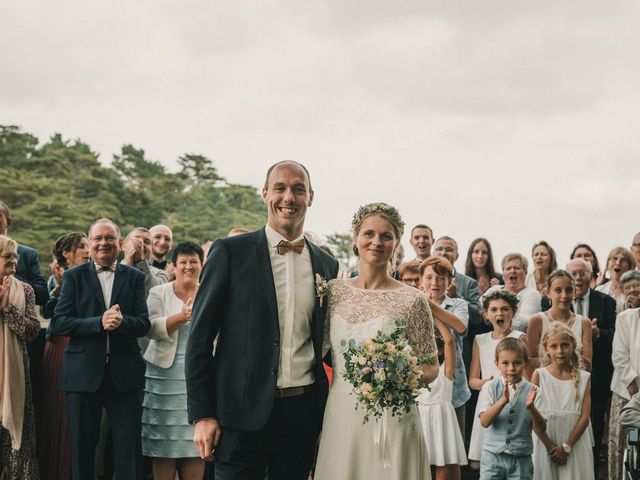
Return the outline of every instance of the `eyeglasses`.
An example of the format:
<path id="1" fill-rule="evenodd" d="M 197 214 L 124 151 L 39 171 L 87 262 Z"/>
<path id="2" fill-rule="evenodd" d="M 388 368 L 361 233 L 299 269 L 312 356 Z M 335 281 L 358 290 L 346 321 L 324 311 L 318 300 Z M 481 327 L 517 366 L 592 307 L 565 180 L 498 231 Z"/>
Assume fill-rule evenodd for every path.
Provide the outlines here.
<path id="1" fill-rule="evenodd" d="M 631 247 L 634 248 L 640 248 L 640 243 L 632 243 Z"/>
<path id="2" fill-rule="evenodd" d="M 113 236 L 94 236 L 89 238 L 92 242 L 99 243 L 103 242 L 103 241 L 107 243 L 113 243 L 118 240 L 118 238 Z"/>
<path id="3" fill-rule="evenodd" d="M 415 286 L 420 284 L 420 279 L 418 278 L 408 278 L 404 277 L 406 278 L 401 278 L 401 282 L 407 285 Z"/>
<path id="4" fill-rule="evenodd" d="M 571 277 L 577 277 L 581 278 L 590 276 L 591 274 L 590 272 L 586 271 L 574 271 L 569 273 L 573 276 Z"/>
<path id="5" fill-rule="evenodd" d="M 626 283 L 622 289 L 623 292 L 628 292 L 636 290 L 640 290 L 640 282 L 636 281 L 634 282 L 630 282 Z"/>

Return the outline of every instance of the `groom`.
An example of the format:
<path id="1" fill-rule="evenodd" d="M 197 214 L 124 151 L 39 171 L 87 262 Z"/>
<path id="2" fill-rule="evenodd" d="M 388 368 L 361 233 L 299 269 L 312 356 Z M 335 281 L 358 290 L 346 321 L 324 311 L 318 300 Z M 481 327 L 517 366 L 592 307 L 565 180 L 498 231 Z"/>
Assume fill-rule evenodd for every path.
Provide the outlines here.
<path id="1" fill-rule="evenodd" d="M 321 356 L 327 299 L 319 296 L 316 281 L 327 281 L 337 275 L 338 263 L 303 237 L 304 218 L 314 196 L 307 169 L 295 161 L 281 161 L 268 170 L 262 196 L 268 211 L 267 225 L 258 231 L 215 241 L 203 270 L 199 289 L 194 304 L 191 330 L 187 347 L 185 369 L 187 386 L 189 421 L 194 423 L 194 442 L 202 458 L 210 459 L 215 449 L 216 480 L 251 479 L 307 479 L 313 457 L 328 389 Z M 214 355 L 214 340 L 218 337 Z"/>

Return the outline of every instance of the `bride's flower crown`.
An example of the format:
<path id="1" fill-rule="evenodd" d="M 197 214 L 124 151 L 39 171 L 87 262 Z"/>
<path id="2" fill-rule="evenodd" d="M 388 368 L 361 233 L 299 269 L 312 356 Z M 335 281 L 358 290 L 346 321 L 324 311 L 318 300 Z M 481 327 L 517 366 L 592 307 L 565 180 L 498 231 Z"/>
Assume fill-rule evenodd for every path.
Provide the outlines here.
<path id="1" fill-rule="evenodd" d="M 353 217 L 352 226 L 354 233 L 364 219 L 372 215 L 379 215 L 387 219 L 398 233 L 398 239 L 401 237 L 404 231 L 405 224 L 400 214 L 396 208 L 388 204 L 381 202 L 374 203 L 370 203 L 359 207 Z"/>

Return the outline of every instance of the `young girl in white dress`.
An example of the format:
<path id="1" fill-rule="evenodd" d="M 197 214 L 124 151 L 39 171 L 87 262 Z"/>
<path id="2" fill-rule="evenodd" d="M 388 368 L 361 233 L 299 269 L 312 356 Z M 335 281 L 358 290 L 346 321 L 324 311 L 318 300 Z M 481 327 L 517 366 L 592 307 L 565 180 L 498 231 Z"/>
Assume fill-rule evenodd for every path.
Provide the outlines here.
<path id="1" fill-rule="evenodd" d="M 525 341 L 526 336 L 522 331 L 512 330 L 512 321 L 518 307 L 518 300 L 516 296 L 502 287 L 496 286 L 487 290 L 482 298 L 483 314 L 486 320 L 491 323 L 494 331 L 475 336 L 473 347 L 469 378 L 469 385 L 471 389 L 480 390 L 485 383 L 499 376 L 499 371 L 495 361 L 495 349 L 502 339 L 509 337 L 518 338 Z M 469 461 L 479 462 L 482 456 L 484 433 L 484 429 L 480 423 L 477 409 L 476 408 L 469 448 Z M 476 462 L 475 467 L 480 467 Z"/>
<path id="2" fill-rule="evenodd" d="M 438 349 L 438 358 L 440 365 L 439 375 L 430 386 L 430 391 L 423 388 L 418 398 L 421 423 L 432 471 L 436 480 L 460 480 L 460 465 L 467 465 L 466 454 L 462 437 L 452 402 L 453 386 L 453 380 L 456 362 L 456 350 L 455 341 L 449 329 L 440 321 L 436 319 L 436 345 Z"/>
<path id="3" fill-rule="evenodd" d="M 579 368 L 580 361 L 577 350 L 577 339 L 570 328 L 559 322 L 552 322 L 543 333 L 540 349 L 540 356 L 543 367 L 536 370 L 532 377 L 532 383 L 539 386 L 543 393 L 539 407 L 542 414 L 546 419 L 546 432 L 534 435 L 534 480 L 594 480 L 592 444 L 593 442 L 589 425 L 591 381 L 589 373 Z"/>
<path id="4" fill-rule="evenodd" d="M 571 309 L 575 293 L 575 282 L 572 276 L 564 270 L 555 270 L 547 279 L 547 290 L 551 306 L 549 310 L 535 314 L 528 320 L 527 341 L 529 357 L 529 370 L 531 374 L 539 365 L 539 348 L 541 336 L 553 321 L 558 321 L 571 328 L 577 343 L 577 350 L 582 366 L 585 370 L 591 371 L 592 349 L 592 330 L 590 320 L 583 316 L 574 314 Z"/>

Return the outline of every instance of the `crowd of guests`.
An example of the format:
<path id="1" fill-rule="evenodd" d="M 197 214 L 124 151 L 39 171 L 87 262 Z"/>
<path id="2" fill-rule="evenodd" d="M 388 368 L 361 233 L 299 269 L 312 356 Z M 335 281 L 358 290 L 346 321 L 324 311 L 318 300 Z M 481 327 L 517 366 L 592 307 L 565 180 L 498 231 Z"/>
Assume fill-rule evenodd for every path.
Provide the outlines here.
<path id="1" fill-rule="evenodd" d="M 523 363 L 522 377 L 541 387 L 540 411 L 546 419 L 546 431 L 536 431 L 535 421 L 528 427 L 536 433 L 527 455 L 536 459 L 536 478 L 598 478 L 604 444 L 608 453 L 606 478 L 622 479 L 622 462 L 626 441 L 626 429 L 620 421 L 621 410 L 638 391 L 640 360 L 640 232 L 632 239 L 631 248 L 617 247 L 611 250 L 602 269 L 592 248 L 586 244 L 578 244 L 571 253 L 569 262 L 559 270 L 554 249 L 545 241 L 536 242 L 531 250 L 532 270 L 527 258 L 519 253 L 506 254 L 501 261 L 502 275 L 496 272 L 490 242 L 484 238 L 475 239 L 469 247 L 464 275 L 454 269 L 458 256 L 458 245 L 452 237 L 442 236 L 435 240 L 432 230 L 427 225 L 417 225 L 412 232 L 410 241 L 416 257 L 399 265 L 398 278 L 406 284 L 423 290 L 431 299 L 449 307 L 467 326 L 463 331 L 450 328 L 453 345 L 462 349 L 462 359 L 456 358 L 456 373 L 461 372 L 466 382 L 457 382 L 454 374 L 450 401 L 457 414 L 457 427 L 465 439 L 466 456 L 472 468 L 480 468 L 481 476 L 488 458 L 486 436 L 493 419 L 484 421 L 484 412 L 497 402 L 497 398 L 486 399 L 494 380 L 502 375 L 499 358 L 500 346 L 507 338 L 519 339 L 518 346 L 511 348 Z M 436 272 L 447 291 L 442 300 L 437 300 L 440 287 L 433 284 Z M 513 467 L 526 478 L 524 465 Z M 508 435 L 503 431 L 501 439 L 508 446 Z M 438 452 L 433 452 L 435 458 L 446 458 Z M 559 344 L 563 344 L 564 353 L 558 354 Z M 448 458 L 457 458 L 457 452 L 452 451 Z M 503 461 L 493 458 L 493 467 Z M 457 478 L 448 473 L 439 478 Z M 438 462 L 437 468 L 452 467 Z M 544 458 L 546 467 L 538 467 Z M 535 409 L 535 401 L 528 408 Z M 426 427 L 425 439 L 430 435 Z"/>
<path id="2" fill-rule="evenodd" d="M 193 303 L 210 242 L 202 246 L 188 241 L 175 244 L 169 226 L 135 227 L 123 239 L 119 227 L 109 219 L 98 219 L 84 232 L 71 232 L 60 237 L 52 247 L 51 278 L 43 280 L 35 251 L 10 239 L 11 214 L 8 205 L 0 204 L 0 391 L 2 419 L 0 430 L 0 473 L 11 479 L 85 479 L 93 477 L 134 479 L 148 472 L 156 479 L 203 479 L 206 466 L 192 442 L 193 427 L 188 423 L 184 363 Z M 640 233 L 633 238 L 631 248 L 615 247 L 601 268 L 594 250 L 586 243 L 575 246 L 565 267 L 559 269 L 554 249 L 544 240 L 532 245 L 531 264 L 525 255 L 513 253 L 503 256 L 498 273 L 488 239 L 476 238 L 469 247 L 463 272 L 454 268 L 460 254 L 456 240 L 448 236 L 434 237 L 432 229 L 423 224 L 413 227 L 410 239 L 415 255 L 395 259 L 394 274 L 401 282 L 425 292 L 434 314 L 441 372 L 432 389 L 419 397 L 420 411 L 435 478 L 459 478 L 461 465 L 485 469 L 490 454 L 495 467 L 502 460 L 490 449 L 510 436 L 498 426 L 516 386 L 526 379 L 532 383 L 518 399 L 524 407 L 516 423 L 529 425 L 530 444 L 516 437 L 513 448 L 566 478 L 597 478 L 603 444 L 607 446 L 608 479 L 621 478 L 622 453 L 626 445 L 626 432 L 619 419 L 624 405 L 638 392 L 640 364 Z M 40 317 L 49 320 L 42 355 L 34 355 L 27 345 L 41 333 Z M 242 228 L 231 230 L 230 236 L 247 232 Z M 540 428 L 538 416 L 546 418 L 546 428 Z M 502 366 L 507 360 L 515 365 L 511 371 Z M 503 385 L 495 381 L 501 377 L 512 379 Z M 525 462 L 513 468 L 527 469 Z"/>

